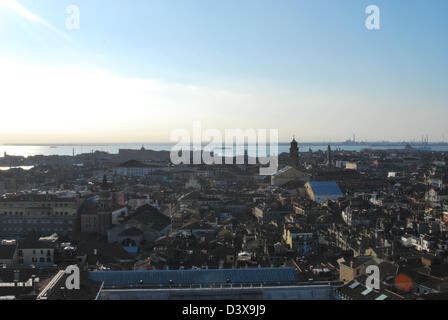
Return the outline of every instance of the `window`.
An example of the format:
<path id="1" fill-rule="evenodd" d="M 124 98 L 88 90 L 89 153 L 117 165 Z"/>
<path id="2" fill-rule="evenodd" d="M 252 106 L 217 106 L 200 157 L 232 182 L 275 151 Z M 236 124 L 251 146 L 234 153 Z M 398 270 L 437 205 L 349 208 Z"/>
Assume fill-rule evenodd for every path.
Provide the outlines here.
<path id="1" fill-rule="evenodd" d="M 41 262 L 45 262 L 45 258 L 40 258 L 39 262 L 40 261 Z"/>

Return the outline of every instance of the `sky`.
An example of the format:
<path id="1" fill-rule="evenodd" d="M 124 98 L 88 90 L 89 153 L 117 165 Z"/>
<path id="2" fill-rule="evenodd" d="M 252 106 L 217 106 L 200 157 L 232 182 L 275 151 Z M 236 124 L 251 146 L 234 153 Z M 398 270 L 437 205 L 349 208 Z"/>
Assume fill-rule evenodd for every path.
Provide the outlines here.
<path id="1" fill-rule="evenodd" d="M 432 141 L 448 140 L 448 62 L 447 19 L 448 1 L 442 0 L 202 0 L 0 0 L 0 143 L 47 143 L 168 142 L 175 129 L 193 130 L 193 121 L 201 121 L 203 129 L 278 129 L 280 141 L 289 141 L 293 135 L 300 141 L 344 141 L 356 134 L 357 140 L 417 141 L 425 134 Z M 376 5 L 380 10 L 380 30 L 368 30 L 365 25 L 368 5 Z M 66 20 L 73 15 L 66 8 L 74 4 L 79 10 L 79 29 L 67 29 Z"/>

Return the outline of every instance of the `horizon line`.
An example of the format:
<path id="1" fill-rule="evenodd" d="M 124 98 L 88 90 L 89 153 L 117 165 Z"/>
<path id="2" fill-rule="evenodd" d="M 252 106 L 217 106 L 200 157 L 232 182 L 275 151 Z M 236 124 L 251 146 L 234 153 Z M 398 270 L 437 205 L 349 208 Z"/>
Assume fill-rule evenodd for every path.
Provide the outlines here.
<path id="1" fill-rule="evenodd" d="M 85 146 L 94 145 L 143 145 L 141 146 L 154 144 L 161 145 L 175 145 L 180 143 L 178 142 L 41 142 L 36 143 L 28 142 L 22 142 L 18 143 L 0 143 L 0 146 L 72 146 L 87 145 Z M 442 141 L 423 141 L 408 141 L 404 140 L 398 141 L 390 141 L 386 140 L 378 141 L 353 141 L 349 140 L 343 141 L 303 141 L 301 142 L 296 140 L 298 144 L 315 145 L 336 145 L 340 144 L 342 145 L 347 143 L 360 145 L 365 144 L 425 144 L 448 144 L 448 142 Z M 286 144 L 290 144 L 292 141 L 279 141 L 278 144 L 281 145 Z M 210 144 L 210 141 L 202 141 L 201 144 Z M 225 141 L 221 143 L 225 146 Z M 190 145 L 194 144 L 194 142 L 191 142 Z M 264 142 L 269 143 L 269 140 Z M 248 144 L 245 141 L 244 144 Z"/>

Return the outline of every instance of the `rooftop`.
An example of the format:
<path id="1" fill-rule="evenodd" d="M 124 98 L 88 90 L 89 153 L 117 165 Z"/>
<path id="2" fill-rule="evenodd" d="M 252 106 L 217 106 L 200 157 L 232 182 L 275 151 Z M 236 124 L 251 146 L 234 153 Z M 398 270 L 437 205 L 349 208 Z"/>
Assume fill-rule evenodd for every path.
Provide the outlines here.
<path id="1" fill-rule="evenodd" d="M 310 181 L 309 184 L 312 190 L 315 195 L 323 195 L 334 194 L 338 194 L 342 197 L 343 195 L 339 187 L 336 182 L 332 181 Z"/>
<path id="2" fill-rule="evenodd" d="M 17 246 L 14 244 L 12 245 L 0 245 L 0 260 L 8 260 L 13 259 Z"/>
<path id="3" fill-rule="evenodd" d="M 89 278 L 93 280 L 104 282 L 104 286 L 121 286 L 142 285 L 153 286 L 169 285 L 171 280 L 174 285 L 212 284 L 225 284 L 229 282 L 233 284 L 268 283 L 274 283 L 281 284 L 297 282 L 298 278 L 293 268 L 256 268 L 252 269 L 225 269 L 179 270 L 147 271 L 97 271 L 89 272 Z"/>

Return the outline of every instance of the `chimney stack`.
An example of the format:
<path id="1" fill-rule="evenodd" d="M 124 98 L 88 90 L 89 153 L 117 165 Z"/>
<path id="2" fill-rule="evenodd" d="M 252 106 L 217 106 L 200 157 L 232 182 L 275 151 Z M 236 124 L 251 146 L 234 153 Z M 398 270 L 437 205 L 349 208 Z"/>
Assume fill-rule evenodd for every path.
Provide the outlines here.
<path id="1" fill-rule="evenodd" d="M 20 270 L 14 270 L 14 279 L 15 283 L 17 280 L 17 283 L 20 279 Z"/>

